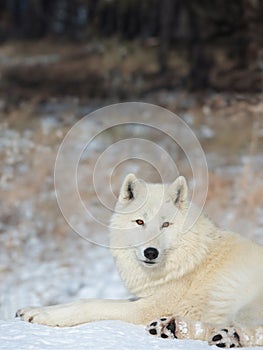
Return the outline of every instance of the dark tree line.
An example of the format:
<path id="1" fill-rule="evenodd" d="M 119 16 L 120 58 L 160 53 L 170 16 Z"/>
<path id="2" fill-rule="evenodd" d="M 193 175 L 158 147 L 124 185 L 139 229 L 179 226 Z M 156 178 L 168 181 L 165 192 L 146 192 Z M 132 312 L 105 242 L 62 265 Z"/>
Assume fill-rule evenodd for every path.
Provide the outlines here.
<path id="1" fill-rule="evenodd" d="M 160 71 L 164 72 L 168 70 L 168 61 L 170 49 L 184 49 L 187 53 L 190 66 L 190 74 L 192 81 L 198 81 L 198 86 L 204 86 L 209 85 L 209 70 L 213 63 L 213 57 L 207 47 L 215 45 L 224 49 L 229 56 L 235 58 L 237 66 L 244 67 L 255 64 L 263 54 L 262 50 L 263 44 L 263 0 L 201 0 L 197 1 L 185 0 L 0 0 L 0 40 L 4 41 L 9 37 L 31 39 L 49 36 L 61 36 L 71 39 L 87 40 L 92 37 L 108 37 L 115 36 L 120 39 L 129 40 L 138 39 L 143 41 L 154 37 L 159 48 L 158 55 Z"/>
<path id="2" fill-rule="evenodd" d="M 263 15 L 263 5 L 261 0 L 202 0 L 196 1 L 184 0 L 57 0 L 1 0 L 0 5 L 1 33 L 2 37 L 17 36 L 28 38 L 36 38 L 52 34 L 60 34 L 75 37 L 81 35 L 83 31 L 87 34 L 94 33 L 105 36 L 118 35 L 126 39 L 141 37 L 157 36 L 161 35 L 174 40 L 192 39 L 199 34 L 210 39 L 216 36 L 222 36 L 231 35 L 242 28 L 249 27 L 252 22 L 262 23 Z"/>

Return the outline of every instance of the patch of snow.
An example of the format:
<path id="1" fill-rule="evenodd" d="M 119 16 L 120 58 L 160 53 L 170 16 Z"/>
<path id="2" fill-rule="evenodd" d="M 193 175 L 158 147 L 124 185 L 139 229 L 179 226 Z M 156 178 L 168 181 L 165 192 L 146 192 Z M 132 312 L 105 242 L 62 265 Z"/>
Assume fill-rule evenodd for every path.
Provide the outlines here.
<path id="1" fill-rule="evenodd" d="M 200 128 L 198 135 L 200 139 L 209 139 L 214 137 L 215 136 L 215 132 L 211 128 L 206 125 L 202 125 Z"/>
<path id="2" fill-rule="evenodd" d="M 145 330 L 145 326 L 129 324 L 119 321 L 100 321 L 69 328 L 54 328 L 40 325 L 32 324 L 15 319 L 5 322 L 0 322 L 0 349 L 7 350 L 27 350 L 31 349 L 38 350 L 70 350 L 74 349 L 81 350 L 86 350 L 90 349 L 103 350 L 111 349 L 118 350 L 147 350 L 151 349 L 174 350 L 184 349 L 191 350 L 211 350 L 219 348 L 209 346 L 207 342 L 190 340 L 164 339 L 148 335 Z M 254 346 L 254 350 L 263 348 Z M 249 348 L 243 348 L 244 350 Z"/>

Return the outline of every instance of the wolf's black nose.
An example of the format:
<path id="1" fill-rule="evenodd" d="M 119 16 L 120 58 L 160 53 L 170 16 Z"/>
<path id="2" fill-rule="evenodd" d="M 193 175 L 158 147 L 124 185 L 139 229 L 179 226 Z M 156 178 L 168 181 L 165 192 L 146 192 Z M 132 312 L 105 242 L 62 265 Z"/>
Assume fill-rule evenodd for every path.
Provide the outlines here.
<path id="1" fill-rule="evenodd" d="M 144 250 L 144 255 L 147 259 L 152 260 L 156 259 L 158 257 L 159 253 L 157 249 L 152 247 L 149 247 Z"/>

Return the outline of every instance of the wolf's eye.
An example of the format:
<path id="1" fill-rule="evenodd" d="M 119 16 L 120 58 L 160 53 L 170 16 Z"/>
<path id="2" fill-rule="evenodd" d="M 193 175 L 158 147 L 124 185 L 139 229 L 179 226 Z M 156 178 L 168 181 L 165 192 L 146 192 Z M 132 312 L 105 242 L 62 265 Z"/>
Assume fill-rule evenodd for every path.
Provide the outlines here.
<path id="1" fill-rule="evenodd" d="M 140 219 L 137 219 L 136 222 L 138 225 L 144 225 L 144 221 Z"/>
<path id="2" fill-rule="evenodd" d="M 162 228 L 166 228 L 169 227 L 170 223 L 169 222 L 165 222 L 162 224 Z"/>

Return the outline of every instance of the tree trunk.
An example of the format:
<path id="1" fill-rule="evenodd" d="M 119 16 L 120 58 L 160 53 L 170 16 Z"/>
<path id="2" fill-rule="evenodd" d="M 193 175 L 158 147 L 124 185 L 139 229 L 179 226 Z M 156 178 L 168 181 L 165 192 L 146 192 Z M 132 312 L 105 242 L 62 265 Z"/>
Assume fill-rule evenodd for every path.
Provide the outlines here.
<path id="1" fill-rule="evenodd" d="M 160 33 L 159 38 L 160 42 L 158 55 L 159 65 L 160 72 L 163 73 L 167 71 L 168 69 L 168 56 L 171 37 L 172 27 L 172 23 L 173 11 L 175 0 L 164 0 L 161 2 L 160 13 Z"/>

